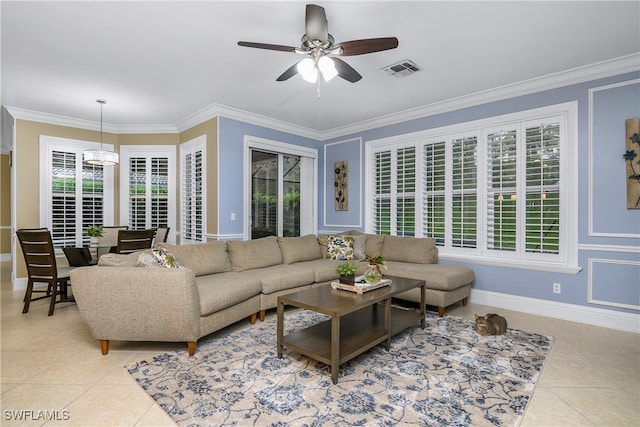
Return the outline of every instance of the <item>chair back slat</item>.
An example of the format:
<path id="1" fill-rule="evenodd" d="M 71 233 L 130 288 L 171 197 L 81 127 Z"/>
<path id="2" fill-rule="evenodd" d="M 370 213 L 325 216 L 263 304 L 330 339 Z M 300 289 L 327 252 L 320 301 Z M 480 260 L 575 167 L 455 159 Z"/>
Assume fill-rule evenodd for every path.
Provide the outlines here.
<path id="1" fill-rule="evenodd" d="M 118 234 L 117 253 L 124 254 L 142 250 L 151 248 L 155 233 L 155 229 L 148 229 L 146 230 L 120 230 Z"/>

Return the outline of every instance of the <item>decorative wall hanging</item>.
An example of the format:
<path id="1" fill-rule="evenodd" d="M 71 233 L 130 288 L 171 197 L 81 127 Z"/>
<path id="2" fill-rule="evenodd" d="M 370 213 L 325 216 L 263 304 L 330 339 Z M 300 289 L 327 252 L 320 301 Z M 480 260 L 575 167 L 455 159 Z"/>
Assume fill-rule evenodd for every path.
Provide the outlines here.
<path id="1" fill-rule="evenodd" d="M 348 211 L 348 163 L 345 159 L 345 161 L 334 162 L 334 178 L 335 200 L 335 211 Z"/>
<path id="2" fill-rule="evenodd" d="M 627 191 L 627 209 L 640 209 L 640 162 L 638 159 L 638 154 L 640 151 L 640 118 L 627 119 L 625 123 L 626 133 L 626 153 L 622 156 L 626 161 Z"/>

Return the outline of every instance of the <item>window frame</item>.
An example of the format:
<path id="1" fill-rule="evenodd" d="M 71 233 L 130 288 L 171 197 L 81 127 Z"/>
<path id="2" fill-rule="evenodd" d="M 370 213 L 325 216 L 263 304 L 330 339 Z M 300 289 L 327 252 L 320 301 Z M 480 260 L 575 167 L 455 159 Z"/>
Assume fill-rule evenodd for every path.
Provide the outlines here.
<path id="1" fill-rule="evenodd" d="M 378 152 L 403 148 L 414 145 L 416 150 L 416 237 L 424 237 L 423 211 L 425 191 L 423 173 L 425 144 L 445 141 L 446 163 L 451 161 L 452 139 L 477 135 L 477 211 L 476 222 L 478 243 L 475 248 L 451 248 L 452 181 L 450 169 L 446 169 L 445 214 L 445 245 L 438 245 L 440 258 L 497 266 L 570 273 L 577 273 L 582 269 L 578 264 L 578 236 L 576 216 L 578 209 L 577 191 L 571 191 L 577 187 L 577 160 L 578 134 L 577 125 L 578 109 L 577 100 L 473 121 L 370 141 L 365 143 L 365 182 L 371 183 L 365 189 L 365 225 L 365 232 L 373 232 L 375 188 L 375 156 Z M 517 252 L 517 256 L 499 251 L 487 249 L 487 200 L 488 188 L 487 137 L 490 130 L 518 126 L 518 139 L 525 139 L 526 124 L 548 122 L 552 118 L 560 120 L 560 182 L 559 186 L 560 202 L 560 219 L 559 254 L 523 254 L 525 250 Z M 518 155 L 518 166 L 517 193 L 526 196 L 526 172 L 524 166 L 526 152 Z M 521 225 L 516 233 L 524 248 L 525 235 Z M 524 217 L 525 204 L 523 200 L 519 202 L 517 215 Z M 397 172 L 392 161 L 392 176 Z M 392 212 L 392 223 L 397 220 Z M 392 205 L 397 202 L 392 197 Z"/>
<path id="2" fill-rule="evenodd" d="M 105 148 L 111 150 L 115 148 L 110 144 L 43 135 L 39 139 L 39 156 L 40 170 L 45 172 L 40 174 L 39 189 L 40 196 L 39 200 L 40 226 L 53 230 L 53 204 L 52 197 L 53 173 L 52 156 L 54 151 L 70 152 L 76 154 L 76 167 L 75 171 L 76 187 L 76 206 L 81 206 L 76 212 L 75 246 L 80 247 L 84 244 L 84 232 L 82 224 L 82 176 L 83 154 L 85 150 Z M 114 171 L 114 167 L 103 167 L 103 225 L 113 224 L 115 208 Z M 60 247 L 53 241 L 58 253 L 62 252 Z M 80 171 L 77 170 L 80 165 Z"/>
<path id="3" fill-rule="evenodd" d="M 206 134 L 180 144 L 180 222 L 181 244 L 193 244 L 207 241 L 207 177 L 206 154 Z M 198 231 L 192 229 L 188 234 L 186 223 L 186 205 L 185 197 L 187 193 L 187 185 L 192 185 L 187 180 L 185 174 L 185 164 L 188 155 L 196 155 L 199 151 L 201 154 L 201 163 L 202 167 L 200 179 L 201 191 L 200 189 L 201 199 L 201 221 L 202 229 L 200 230 L 201 240 L 189 239 L 186 238 L 191 232 L 198 233 Z"/>
<path id="4" fill-rule="evenodd" d="M 176 223 L 176 147 L 172 145 L 122 145 L 120 149 L 120 225 L 130 225 L 129 202 L 130 198 L 129 177 L 129 164 L 131 158 L 142 157 L 149 159 L 156 157 L 168 159 L 167 184 L 167 226 L 175 231 Z M 148 218 L 145 218 L 147 223 L 146 228 L 152 228 L 149 224 Z"/>

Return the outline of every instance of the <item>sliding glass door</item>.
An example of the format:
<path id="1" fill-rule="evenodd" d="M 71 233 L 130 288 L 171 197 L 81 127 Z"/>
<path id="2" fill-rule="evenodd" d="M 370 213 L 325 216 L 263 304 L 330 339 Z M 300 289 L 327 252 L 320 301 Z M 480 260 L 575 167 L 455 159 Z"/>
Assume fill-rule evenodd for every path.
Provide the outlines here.
<path id="1" fill-rule="evenodd" d="M 272 235 L 277 236 L 300 236 L 300 156 L 271 153 L 258 150 L 251 150 L 251 238 L 253 239 Z"/>
<path id="2" fill-rule="evenodd" d="M 317 172 L 317 150 L 248 136 L 245 139 L 245 165 L 246 177 L 245 186 L 246 208 L 245 239 L 255 239 L 267 236 L 278 236 L 291 237 L 314 233 L 316 228 Z"/>

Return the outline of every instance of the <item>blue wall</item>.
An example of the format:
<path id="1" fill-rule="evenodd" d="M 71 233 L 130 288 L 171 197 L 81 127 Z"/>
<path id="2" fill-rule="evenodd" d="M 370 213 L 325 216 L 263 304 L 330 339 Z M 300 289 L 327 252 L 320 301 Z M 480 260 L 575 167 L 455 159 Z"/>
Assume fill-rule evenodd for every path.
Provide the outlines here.
<path id="1" fill-rule="evenodd" d="M 362 152 L 360 156 L 351 154 L 351 159 L 364 158 L 364 147 L 368 141 L 496 116 L 571 101 L 578 101 L 578 153 L 578 167 L 579 221 L 578 258 L 583 271 L 573 274 L 530 270 L 474 264 L 467 264 L 477 273 L 474 289 L 571 304 L 601 308 L 637 314 L 640 301 L 640 210 L 627 210 L 625 166 L 622 156 L 625 149 L 625 119 L 640 117 L 640 83 L 632 81 L 640 78 L 640 73 L 635 72 L 604 79 L 573 85 L 422 118 L 349 135 L 324 142 L 333 150 L 340 146 L 336 142 L 357 138 L 362 140 Z M 361 177 L 351 176 L 350 188 L 360 185 L 365 173 L 361 170 Z M 327 192 L 327 198 L 319 203 L 321 210 L 332 205 L 331 193 Z M 562 294 L 554 294 L 551 287 L 554 282 L 562 283 Z M 319 182 L 328 184 L 326 177 L 332 175 L 332 162 L 325 171 L 325 179 Z M 589 231 L 589 211 L 593 214 L 594 233 Z M 593 197 L 589 193 L 589 175 L 593 177 Z M 364 228 L 364 209 L 360 209 L 360 222 Z M 593 154 L 593 171 L 590 171 L 590 148 Z M 353 197 L 349 205 L 355 210 L 359 210 Z M 442 262 L 460 263 L 443 259 Z M 593 137 L 590 142 L 590 129 Z M 592 102 L 590 107 L 590 89 Z"/>
<path id="2" fill-rule="evenodd" d="M 625 166 L 622 156 L 625 149 L 624 120 L 640 116 L 640 82 L 640 72 L 635 72 L 444 113 L 356 133 L 323 142 L 221 117 L 219 129 L 220 151 L 220 220 L 219 229 L 221 234 L 241 234 L 243 205 L 242 194 L 242 152 L 244 136 L 249 135 L 318 149 L 319 178 L 318 228 L 321 232 L 354 229 L 364 230 L 364 149 L 368 141 L 572 101 L 578 101 L 578 189 L 578 259 L 583 271 L 574 274 L 470 264 L 476 274 L 475 290 L 496 292 L 504 294 L 636 314 L 640 305 L 640 210 L 627 210 Z M 349 211 L 336 212 L 333 208 L 333 164 L 346 159 L 349 165 Z M 553 294 L 552 285 L 555 281 L 562 284 L 562 294 Z M 231 211 L 238 213 L 238 221 L 229 221 Z M 594 194 L 590 193 L 589 181 L 591 176 Z M 464 264 L 443 259 L 442 262 Z M 590 151 L 594 159 L 590 163 Z"/>

